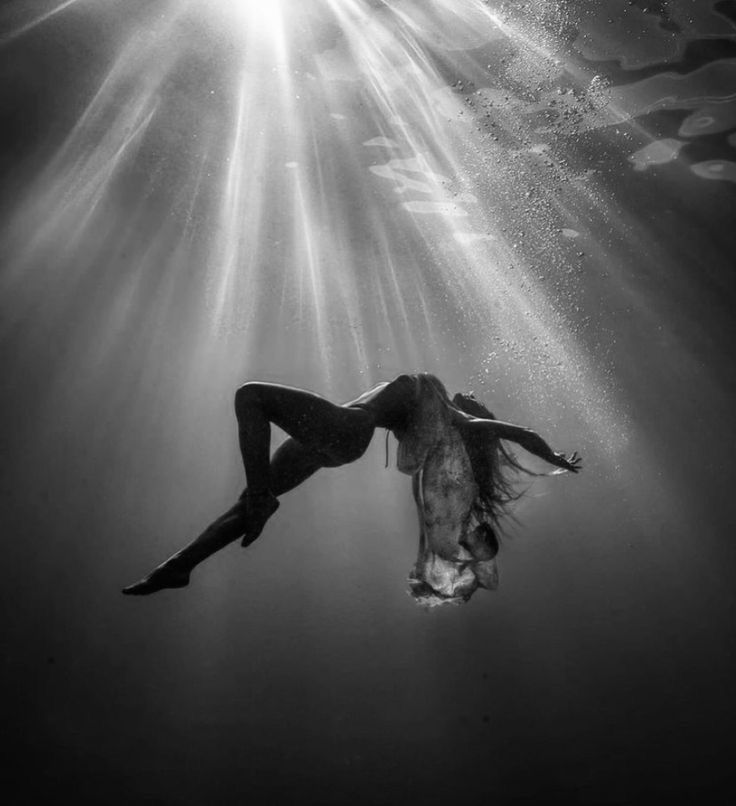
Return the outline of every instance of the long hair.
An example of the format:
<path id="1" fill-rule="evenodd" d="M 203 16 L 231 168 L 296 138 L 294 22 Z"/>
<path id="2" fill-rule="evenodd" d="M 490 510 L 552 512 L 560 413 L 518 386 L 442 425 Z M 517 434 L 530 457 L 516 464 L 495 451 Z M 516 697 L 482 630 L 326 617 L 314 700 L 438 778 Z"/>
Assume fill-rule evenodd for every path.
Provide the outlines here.
<path id="1" fill-rule="evenodd" d="M 516 474 L 521 473 L 531 476 L 540 475 L 523 466 L 497 437 L 483 440 L 470 439 L 468 434 L 460 431 L 467 452 L 478 488 L 478 494 L 473 506 L 473 514 L 480 523 L 490 523 L 497 528 L 502 516 L 507 515 L 507 508 L 510 503 L 519 499 L 526 492 L 515 489 Z M 496 419 L 493 413 L 473 397 L 457 394 L 451 402 L 466 413 L 484 419 Z"/>
<path id="2" fill-rule="evenodd" d="M 473 513 L 478 521 L 497 527 L 501 518 L 507 514 L 507 505 L 517 500 L 524 494 L 524 490 L 518 492 L 515 486 L 516 474 L 520 473 L 535 477 L 540 475 L 523 466 L 509 450 L 505 447 L 500 439 L 491 437 L 483 440 L 472 439 L 469 434 L 461 428 L 460 433 L 471 464 L 474 477 L 478 487 L 478 495 L 473 506 Z M 472 396 L 458 393 L 451 400 L 446 388 L 440 379 L 430 373 L 423 373 L 417 376 L 418 390 L 419 396 L 422 383 L 427 383 L 446 406 L 453 406 L 474 417 L 495 420 L 495 416 L 487 407 Z"/>
<path id="3" fill-rule="evenodd" d="M 464 535 L 458 543 L 472 554 L 474 562 L 454 561 L 426 551 L 424 529 L 421 533 L 419 557 L 409 577 L 410 593 L 417 603 L 429 607 L 466 602 L 479 587 L 496 590 L 498 578 L 494 557 L 499 547 L 497 533 L 499 520 L 506 514 L 507 505 L 524 495 L 514 488 L 515 475 L 519 472 L 534 476 L 539 475 L 520 464 L 498 438 L 473 439 L 468 430 L 450 425 L 451 409 L 460 410 L 472 416 L 484 419 L 496 419 L 492 413 L 472 396 L 458 394 L 451 400 L 442 382 L 431 374 L 416 375 L 416 421 L 410 424 L 410 437 L 404 436 L 408 458 L 424 464 L 427 455 L 422 450 L 433 444 L 438 428 L 456 428 L 468 457 L 476 491 L 463 527 Z M 474 528 L 466 530 L 468 516 Z M 417 479 L 416 470 L 413 474 L 415 486 Z M 405 461 L 405 466 L 415 466 Z"/>

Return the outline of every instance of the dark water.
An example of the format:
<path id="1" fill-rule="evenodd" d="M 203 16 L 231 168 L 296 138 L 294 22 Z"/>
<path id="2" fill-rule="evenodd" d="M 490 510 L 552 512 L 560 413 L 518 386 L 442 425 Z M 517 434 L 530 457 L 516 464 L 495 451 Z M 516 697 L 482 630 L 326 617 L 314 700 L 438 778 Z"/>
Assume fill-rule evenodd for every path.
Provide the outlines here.
<path id="1" fill-rule="evenodd" d="M 736 8 L 732 2 L 334 2 L 246 6 L 238 17 L 226 3 L 62 3 L 36 1 L 3 6 L 2 75 L 1 484 L 4 544 L 4 723 L 13 745 L 3 773 L 23 804 L 43 795 L 99 803 L 573 803 L 730 802 L 733 795 L 734 655 L 733 332 L 736 151 Z M 418 534 L 408 478 L 385 468 L 380 437 L 353 467 L 326 471 L 287 497 L 263 538 L 246 551 L 231 546 L 198 570 L 189 589 L 131 602 L 118 591 L 189 539 L 232 502 L 242 483 L 231 404 L 235 386 L 252 377 L 303 385 L 344 401 L 376 381 L 413 369 L 436 372 L 452 390 L 474 388 L 500 418 L 535 426 L 560 450 L 579 449 L 586 460 L 582 475 L 538 479 L 517 506 L 499 557 L 501 587 L 460 607 L 420 610 L 405 592 Z"/>

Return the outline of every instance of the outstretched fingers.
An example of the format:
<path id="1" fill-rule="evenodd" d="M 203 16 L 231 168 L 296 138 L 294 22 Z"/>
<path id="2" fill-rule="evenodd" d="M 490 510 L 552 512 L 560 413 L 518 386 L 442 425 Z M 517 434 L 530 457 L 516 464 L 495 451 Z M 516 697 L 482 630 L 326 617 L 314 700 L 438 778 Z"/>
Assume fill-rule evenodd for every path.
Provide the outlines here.
<path id="1" fill-rule="evenodd" d="M 582 460 L 577 451 L 574 451 L 569 457 L 562 453 L 555 453 L 553 457 L 550 461 L 565 471 L 576 473 L 580 470 L 582 466 L 581 464 Z"/>
<path id="2" fill-rule="evenodd" d="M 582 457 L 580 457 L 577 451 L 574 451 L 566 461 L 567 466 L 566 469 L 573 473 L 577 473 L 582 467 Z"/>

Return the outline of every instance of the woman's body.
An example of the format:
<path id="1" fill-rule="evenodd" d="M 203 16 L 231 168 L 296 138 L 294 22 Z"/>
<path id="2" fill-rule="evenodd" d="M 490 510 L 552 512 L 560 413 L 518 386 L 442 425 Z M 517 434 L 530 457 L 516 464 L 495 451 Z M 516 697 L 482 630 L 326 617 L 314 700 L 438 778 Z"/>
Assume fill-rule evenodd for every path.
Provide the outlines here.
<path id="1" fill-rule="evenodd" d="M 380 384 L 352 401 L 339 406 L 308 391 L 280 385 L 254 382 L 246 384 L 236 391 L 235 403 L 240 445 L 248 486 L 235 505 L 206 529 L 200 536 L 140 581 L 122 590 L 129 595 L 144 595 L 166 588 L 187 586 L 191 569 L 208 556 L 244 535 L 242 545 L 248 545 L 257 538 L 269 518 L 279 506 L 277 498 L 300 484 L 322 467 L 335 467 L 355 461 L 366 451 L 376 428 L 389 428 L 403 443 L 411 432 L 412 416 L 416 408 L 417 392 L 422 380 L 432 379 L 445 391 L 440 382 L 428 375 L 401 375 L 392 381 Z M 544 459 L 573 472 L 579 468 L 574 454 L 569 461 L 563 454 L 555 454 L 535 432 L 505 423 L 473 417 L 447 400 L 447 414 L 453 425 L 471 435 L 472 439 L 495 438 L 510 439 Z M 272 422 L 290 436 L 270 457 L 270 427 Z"/>
<path id="2" fill-rule="evenodd" d="M 478 589 L 495 590 L 498 585 L 498 570 L 495 558 L 499 548 L 496 530 L 506 504 L 518 497 L 505 475 L 508 468 L 531 473 L 506 452 L 498 438 L 475 440 L 468 431 L 453 424 L 451 417 L 434 416 L 431 410 L 423 417 L 428 423 L 429 450 L 410 457 L 405 472 L 412 472 L 412 490 L 416 502 L 420 528 L 418 556 L 409 578 L 411 595 L 420 603 L 430 606 L 467 601 Z M 477 419 L 496 420 L 495 416 L 472 396 L 457 394 L 451 404 Z"/>

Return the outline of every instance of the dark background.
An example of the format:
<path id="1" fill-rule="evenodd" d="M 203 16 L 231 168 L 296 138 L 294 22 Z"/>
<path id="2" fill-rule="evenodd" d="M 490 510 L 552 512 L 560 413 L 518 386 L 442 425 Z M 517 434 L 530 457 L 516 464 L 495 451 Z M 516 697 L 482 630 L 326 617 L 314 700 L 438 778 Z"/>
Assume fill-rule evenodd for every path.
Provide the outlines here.
<path id="1" fill-rule="evenodd" d="M 0 13 L 1 195 L 0 353 L 4 732 L 12 745 L 3 767 L 13 804 L 49 797 L 99 803 L 573 803 L 732 802 L 734 715 L 733 249 L 736 238 L 736 5 L 732 2 L 477 2 L 473 0 L 246 4 L 238 15 L 230 3 L 5 2 Z M 236 385 L 252 377 L 305 386 L 341 401 L 401 371 L 434 371 L 454 390 L 472 388 L 501 418 L 537 427 L 558 450 L 583 452 L 583 474 L 537 479 L 517 505 L 499 556 L 501 586 L 461 606 L 422 611 L 405 592 L 418 534 L 408 478 L 385 468 L 380 435 L 359 464 L 321 473 L 286 498 L 262 539 L 247 550 L 230 546 L 195 573 L 190 588 L 133 601 L 118 593 L 229 507 L 243 483 L 231 405 Z"/>

